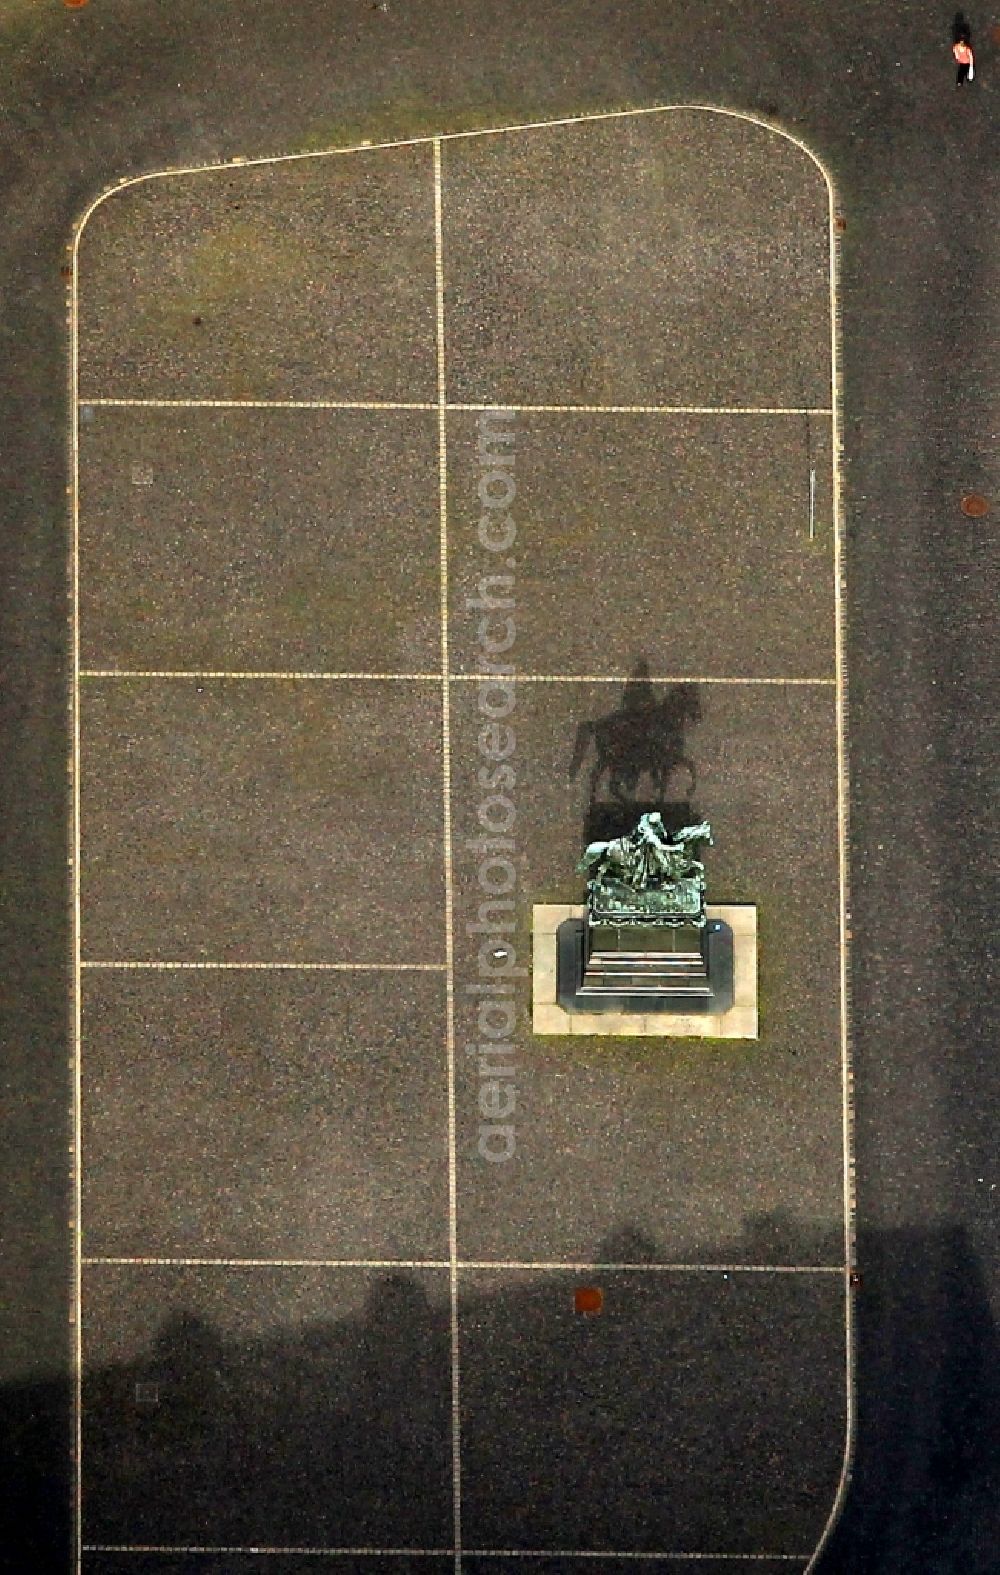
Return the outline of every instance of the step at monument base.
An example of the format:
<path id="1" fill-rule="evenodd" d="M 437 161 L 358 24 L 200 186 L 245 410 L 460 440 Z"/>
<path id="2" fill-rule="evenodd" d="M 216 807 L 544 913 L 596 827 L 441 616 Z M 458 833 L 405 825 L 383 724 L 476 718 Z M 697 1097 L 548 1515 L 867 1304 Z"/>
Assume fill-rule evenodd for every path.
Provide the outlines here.
<path id="1" fill-rule="evenodd" d="M 567 919 L 557 932 L 557 999 L 567 1011 L 720 1013 L 731 1007 L 733 987 L 733 944 L 728 925 L 712 919 L 703 927 L 686 924 L 677 926 L 592 924 L 586 919 Z"/>

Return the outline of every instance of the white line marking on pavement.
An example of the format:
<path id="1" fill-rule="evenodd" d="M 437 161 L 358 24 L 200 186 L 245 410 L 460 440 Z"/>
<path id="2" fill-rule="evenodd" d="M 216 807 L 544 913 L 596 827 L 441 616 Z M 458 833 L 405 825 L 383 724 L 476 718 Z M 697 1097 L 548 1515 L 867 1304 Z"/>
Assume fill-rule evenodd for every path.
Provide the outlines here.
<path id="1" fill-rule="evenodd" d="M 78 254 L 82 223 L 74 236 L 70 312 L 70 416 L 72 509 L 71 532 L 71 709 L 72 735 L 70 768 L 72 783 L 71 816 L 72 861 L 71 884 L 72 992 L 70 1019 L 73 1141 L 72 1208 L 72 1349 L 71 1464 L 72 1568 L 79 1575 L 82 1567 L 82 1213 L 81 930 L 80 655 L 80 554 L 79 463 L 79 343 Z"/>
<path id="2" fill-rule="evenodd" d="M 307 152 L 238 157 L 201 165 L 179 165 L 119 179 L 97 195 L 84 212 L 77 225 L 77 239 L 96 209 L 111 198 L 141 184 L 182 176 L 232 172 L 234 167 L 249 169 L 351 155 L 364 155 L 481 137 L 514 135 L 522 132 L 657 115 L 667 116 L 675 113 L 704 114 L 733 119 L 756 125 L 775 136 L 791 142 L 816 163 L 828 180 L 827 172 L 808 144 L 782 126 L 776 125 L 765 118 L 715 104 L 684 103 L 680 104 L 662 104 L 572 115 L 545 121 L 521 122 L 454 132 L 441 132 L 374 142 L 366 141 Z"/>
<path id="3" fill-rule="evenodd" d="M 105 1544 L 85 1544 L 83 1552 L 129 1555 L 167 1555 L 325 1557 L 342 1556 L 367 1557 L 452 1557 L 453 1550 L 449 1548 L 425 1549 L 417 1548 L 337 1547 L 234 1545 Z"/>
<path id="4" fill-rule="evenodd" d="M 315 671 L 111 669 L 83 669 L 78 676 L 82 679 L 110 680 L 269 681 L 293 682 L 298 680 L 309 681 L 421 682 L 442 684 L 446 681 L 444 673 L 377 673 L 358 671 L 334 672 Z M 652 684 L 694 684 L 782 686 L 836 686 L 836 676 L 713 676 L 698 674 L 652 674 L 647 681 Z M 626 684 L 630 679 L 628 674 L 552 674 L 519 672 L 513 676 L 516 683 L 591 684 Z M 482 681 L 482 673 L 448 671 L 448 684 Z"/>
<path id="5" fill-rule="evenodd" d="M 856 1263 L 855 1201 L 853 1146 L 853 1076 L 849 1015 L 850 1003 L 848 975 L 849 915 L 849 828 L 843 590 L 844 525 L 841 495 L 842 438 L 840 416 L 842 392 L 838 351 L 839 329 L 836 214 L 834 180 L 824 164 L 804 142 L 800 144 L 824 176 L 828 195 L 828 233 L 832 428 L 831 435 L 832 514 L 834 547 L 833 573 L 836 692 L 837 824 L 839 905 L 839 974 L 842 1119 L 842 1170 L 845 1267 L 843 1273 L 845 1352 L 845 1437 L 841 1468 L 833 1504 L 804 1574 L 815 1571 L 844 1508 L 853 1466 L 856 1430 L 856 1382 L 852 1271 Z"/>
<path id="6" fill-rule="evenodd" d="M 454 1557 L 455 1575 L 462 1575 L 461 1430 L 458 1298 L 457 1193 L 453 915 L 454 895 L 451 810 L 450 707 L 447 451 L 442 185 L 440 140 L 433 143 L 437 357 L 439 457 L 441 670 L 442 676 L 443 847 L 445 888 L 445 918 L 448 1108 L 448 1159 L 451 1349 L 451 1417 Z"/>
<path id="7" fill-rule="evenodd" d="M 774 416 L 831 415 L 830 407 L 739 406 L 702 406 L 657 404 L 651 405 L 573 404 L 463 404 L 449 404 L 448 409 L 458 411 L 512 411 L 517 413 L 630 414 L 647 415 Z"/>
<path id="8" fill-rule="evenodd" d="M 668 675 L 649 675 L 649 684 L 735 685 L 790 686 L 835 686 L 836 677 L 746 677 L 672 674 Z M 629 675 L 561 674 L 527 674 L 519 672 L 513 676 L 513 683 L 612 684 L 624 684 L 629 681 Z M 452 673 L 451 682 L 480 682 L 483 675 L 475 673 L 462 674 Z"/>
<path id="9" fill-rule="evenodd" d="M 81 678 L 106 680 L 145 679 L 210 681 L 215 680 L 254 681 L 344 681 L 388 682 L 395 681 L 441 683 L 441 672 L 421 673 L 385 673 L 362 671 L 333 672 L 301 670 L 226 670 L 100 669 L 85 669 L 80 674 Z"/>
<path id="10" fill-rule="evenodd" d="M 700 406 L 661 404 L 520 404 L 516 403 L 486 404 L 444 402 L 444 410 L 459 412 L 510 411 L 521 413 L 618 414 L 660 415 L 751 416 L 832 416 L 830 407 L 738 406 Z M 437 411 L 442 407 L 439 403 L 386 401 L 312 400 L 230 400 L 135 398 L 93 398 L 80 399 L 82 405 L 105 408 L 205 409 L 354 410 L 398 410 Z"/>
<path id="11" fill-rule="evenodd" d="M 396 1269 L 419 1270 L 446 1270 L 450 1268 L 450 1260 L 352 1259 L 273 1258 L 236 1258 L 104 1255 L 85 1256 L 82 1261 L 85 1266 L 171 1267 L 178 1268 L 197 1267 L 239 1269 L 303 1268 L 308 1269 L 359 1269 L 382 1270 Z"/>
<path id="12" fill-rule="evenodd" d="M 775 1561 L 804 1563 L 810 1555 L 779 1553 L 726 1553 L 708 1552 L 583 1550 L 563 1549 L 550 1550 L 516 1549 L 467 1549 L 468 1556 L 484 1557 L 527 1558 L 607 1559 L 641 1561 L 651 1560 L 732 1562 Z"/>
<path id="13" fill-rule="evenodd" d="M 243 1268 L 295 1267 L 388 1269 L 400 1267 L 431 1270 L 454 1270 L 458 1273 L 484 1271 L 562 1273 L 602 1273 L 663 1274 L 844 1275 L 844 1265 L 774 1265 L 727 1263 L 594 1262 L 580 1261 L 524 1261 L 441 1259 L 388 1260 L 384 1259 L 244 1258 L 202 1256 L 197 1257 L 106 1255 L 85 1256 L 82 1261 L 86 1266 L 107 1265 Z"/>
<path id="14" fill-rule="evenodd" d="M 820 1274 L 843 1275 L 843 1265 L 784 1265 L 721 1263 L 602 1262 L 572 1261 L 523 1261 L 461 1260 L 459 1267 L 464 1271 L 475 1270 L 527 1271 L 534 1272 L 640 1273 L 731 1274 Z"/>
<path id="15" fill-rule="evenodd" d="M 335 1557 L 342 1556 L 441 1558 L 455 1556 L 455 1550 L 446 1548 L 311 1547 L 305 1546 L 128 1544 L 95 1544 L 86 1544 L 84 1552 L 124 1555 L 162 1555 Z M 700 1562 L 774 1562 L 805 1563 L 809 1554 L 707 1552 L 586 1550 L 560 1549 L 474 1549 L 465 1550 L 468 1557 L 491 1558 L 523 1558 L 639 1561 L 662 1560 Z"/>
<path id="16" fill-rule="evenodd" d="M 234 962 L 173 960 L 157 961 L 112 960 L 81 960 L 80 968 L 87 970 L 160 971 L 187 970 L 216 971 L 251 971 L 446 972 L 446 963 L 400 963 L 261 961 Z"/>
<path id="17" fill-rule="evenodd" d="M 359 401 L 337 400 L 241 400 L 207 399 L 111 398 L 82 398 L 80 404 L 106 408 L 254 409 L 357 410 L 414 410 L 432 412 L 438 409 L 437 402 Z"/>

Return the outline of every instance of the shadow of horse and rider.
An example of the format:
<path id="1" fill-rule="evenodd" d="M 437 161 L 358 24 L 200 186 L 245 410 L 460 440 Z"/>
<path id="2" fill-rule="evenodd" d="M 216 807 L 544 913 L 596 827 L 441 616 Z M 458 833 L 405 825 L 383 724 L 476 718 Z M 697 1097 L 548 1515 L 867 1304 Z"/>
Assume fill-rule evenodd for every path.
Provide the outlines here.
<path id="1" fill-rule="evenodd" d="M 702 720 L 698 686 L 690 683 L 671 684 L 657 696 L 647 660 L 641 658 L 626 681 L 618 708 L 596 719 L 582 721 L 577 729 L 568 778 L 575 780 L 590 757 L 586 842 L 612 838 L 630 833 L 642 812 L 659 810 L 669 831 L 691 822 L 697 778 L 695 765 L 686 748 L 686 729 Z"/>

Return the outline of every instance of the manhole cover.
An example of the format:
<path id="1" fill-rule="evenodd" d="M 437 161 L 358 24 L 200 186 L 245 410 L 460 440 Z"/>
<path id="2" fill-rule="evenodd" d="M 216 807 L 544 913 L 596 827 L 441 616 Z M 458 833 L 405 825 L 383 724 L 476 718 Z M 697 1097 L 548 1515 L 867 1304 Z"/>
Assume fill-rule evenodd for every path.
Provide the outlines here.
<path id="1" fill-rule="evenodd" d="M 985 516 L 988 512 L 989 505 L 985 497 L 976 493 L 970 493 L 963 496 L 961 500 L 961 510 L 967 517 L 978 518 Z"/>
<path id="2" fill-rule="evenodd" d="M 591 1314 L 599 1313 L 602 1309 L 603 1303 L 603 1291 L 597 1287 L 578 1287 L 575 1292 L 574 1302 L 576 1313 Z"/>

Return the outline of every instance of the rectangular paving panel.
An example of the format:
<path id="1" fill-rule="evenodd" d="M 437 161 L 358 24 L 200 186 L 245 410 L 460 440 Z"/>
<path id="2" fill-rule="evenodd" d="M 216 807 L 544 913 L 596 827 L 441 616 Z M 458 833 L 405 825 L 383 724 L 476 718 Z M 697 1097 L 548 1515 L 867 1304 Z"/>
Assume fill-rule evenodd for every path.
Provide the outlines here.
<path id="1" fill-rule="evenodd" d="M 718 1553 L 807 1553 L 822 1532 L 840 1473 L 844 1422 L 843 1287 L 837 1277 L 646 1273 L 605 1273 L 591 1282 L 571 1273 L 477 1273 L 463 1276 L 460 1315 L 462 1351 L 463 1526 L 469 1548 Z M 603 1308 L 592 1315 L 575 1310 L 580 1287 L 603 1291 Z"/>
<path id="2" fill-rule="evenodd" d="M 822 172 L 805 151 L 770 128 L 721 113 L 679 109 L 661 113 L 529 129 L 444 143 L 442 166 L 449 399 L 493 403 L 827 406 L 830 400 L 829 198 Z"/>
<path id="3" fill-rule="evenodd" d="M 84 959 L 229 961 L 442 962 L 444 945 L 440 696 L 438 684 L 161 680 L 88 681 L 82 692 L 82 879 Z"/>
<path id="4" fill-rule="evenodd" d="M 452 1499 L 447 1275 L 431 1272 L 171 1269 L 100 1267 L 87 1270 L 84 1306 L 84 1541 L 91 1544 L 248 1547 L 450 1547 Z"/>
<path id="5" fill-rule="evenodd" d="M 504 736 L 485 732 L 476 684 L 453 685 L 452 771 L 456 872 L 455 904 L 459 1243 L 462 1257 L 479 1259 L 837 1264 L 844 1260 L 834 693 L 829 688 L 729 686 L 657 686 L 649 695 L 608 684 L 519 684 Z M 587 841 L 631 829 L 638 804 L 666 810 L 681 822 L 710 819 L 717 845 L 704 851 L 710 900 L 756 903 L 758 913 L 760 1039 L 743 1041 L 533 1037 L 531 1030 L 531 904 L 581 902 L 586 885 L 573 870 Z M 594 774 L 604 719 L 623 730 L 625 760 L 638 774 L 624 803 L 609 792 L 607 770 Z M 502 783 L 482 747 L 513 744 Z M 491 956 L 498 939 L 513 944 L 517 959 Z"/>
<path id="6" fill-rule="evenodd" d="M 434 193 L 431 147 L 427 145 L 360 151 L 340 156 L 172 174 L 128 185 L 97 207 L 85 226 L 80 243 L 80 398 L 433 400 L 436 396 Z"/>
<path id="7" fill-rule="evenodd" d="M 84 1228 L 88 1255 L 337 1258 L 446 1258 L 448 1253 L 447 1080 L 443 974 L 101 970 L 83 978 L 83 1064 Z"/>
<path id="8" fill-rule="evenodd" d="M 81 663 L 84 668 L 392 672 L 432 671 L 440 667 L 438 438 L 435 414 L 420 411 L 97 408 L 81 423 L 80 560 Z"/>
<path id="9" fill-rule="evenodd" d="M 829 417 L 619 415 L 518 412 L 507 418 L 452 414 L 449 418 L 450 604 L 453 666 L 463 672 L 479 670 L 484 644 L 507 640 L 505 619 L 511 617 L 517 640 L 505 657 L 521 671 L 603 675 L 627 672 L 641 653 L 655 672 L 678 676 L 831 677 L 834 662 L 833 547 Z M 811 520 L 811 471 L 816 477 Z"/>

